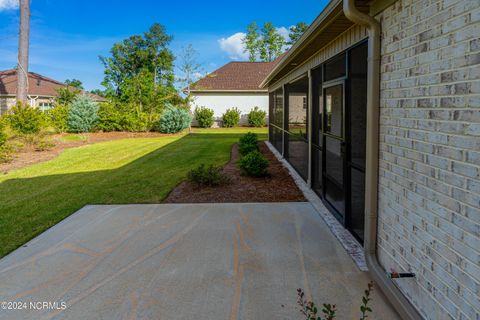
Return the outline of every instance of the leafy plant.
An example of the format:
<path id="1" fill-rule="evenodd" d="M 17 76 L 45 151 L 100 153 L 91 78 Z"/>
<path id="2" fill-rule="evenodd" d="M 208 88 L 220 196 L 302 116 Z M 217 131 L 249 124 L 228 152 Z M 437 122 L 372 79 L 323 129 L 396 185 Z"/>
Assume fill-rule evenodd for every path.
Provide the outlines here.
<path id="1" fill-rule="evenodd" d="M 44 120 L 44 116 L 40 110 L 29 106 L 18 103 L 11 109 L 11 113 L 8 117 L 10 126 L 16 133 L 23 134 L 34 134 L 39 133 L 44 126 L 45 122 Z"/>
<path id="2" fill-rule="evenodd" d="M 203 164 L 189 171 L 187 175 L 188 180 L 198 185 L 211 186 L 217 186 L 228 183 L 230 180 L 222 171 L 222 167 L 210 165 L 208 167 Z"/>
<path id="3" fill-rule="evenodd" d="M 2 122 L 0 122 L 0 146 L 3 146 L 7 140 L 7 135 L 4 131 L 4 126 Z"/>
<path id="4" fill-rule="evenodd" d="M 231 108 L 226 110 L 222 117 L 224 127 L 232 127 L 236 126 L 240 122 L 240 118 L 241 112 L 238 108 Z"/>
<path id="5" fill-rule="evenodd" d="M 257 127 L 262 127 L 266 125 L 266 115 L 267 115 L 265 111 L 259 109 L 259 107 L 255 107 L 249 112 L 248 117 L 248 122 L 250 126 Z"/>
<path id="6" fill-rule="evenodd" d="M 254 133 L 248 132 L 248 133 L 242 136 L 239 140 L 239 151 L 241 155 L 246 155 L 251 152 L 260 150 L 259 149 L 258 144 L 258 138 L 256 134 Z"/>
<path id="7" fill-rule="evenodd" d="M 72 103 L 69 111 L 67 120 L 68 128 L 70 132 L 88 132 L 92 131 L 95 127 L 98 121 L 98 111 L 99 107 L 90 97 L 86 96 L 78 96 Z"/>
<path id="8" fill-rule="evenodd" d="M 214 122 L 214 112 L 213 110 L 206 107 L 196 107 L 194 113 L 195 118 L 198 122 L 198 125 L 203 128 L 208 128 L 212 126 Z"/>
<path id="9" fill-rule="evenodd" d="M 124 129 L 124 127 L 122 124 L 124 116 L 122 114 L 113 104 L 109 103 L 100 103 L 98 111 L 98 119 L 97 128 L 100 130 L 105 132 L 120 131 Z"/>
<path id="10" fill-rule="evenodd" d="M 52 149 L 55 145 L 54 143 L 45 139 L 40 139 L 35 145 L 35 151 L 40 151 L 38 152 L 45 151 Z"/>
<path id="11" fill-rule="evenodd" d="M 240 158 L 238 165 L 241 170 L 243 174 L 256 177 L 263 177 L 268 175 L 268 169 L 269 163 L 267 159 L 258 151 L 253 151 Z"/>
<path id="12" fill-rule="evenodd" d="M 318 315 L 319 311 L 317 305 L 312 301 L 307 301 L 305 298 L 305 293 L 300 287 L 297 291 L 297 303 L 300 308 L 300 311 L 305 318 L 305 320 L 334 320 L 336 317 L 336 305 L 328 304 L 323 304 L 321 311 L 323 317 Z M 367 320 L 368 314 L 372 312 L 372 310 L 369 306 L 369 302 L 371 301 L 370 295 L 373 288 L 373 282 L 370 282 L 367 288 L 364 292 L 362 299 L 362 303 L 360 307 L 361 315 L 360 320 Z"/>
<path id="13" fill-rule="evenodd" d="M 2 145 L 0 145 L 0 163 L 6 163 L 11 161 L 12 160 L 14 155 L 15 149 L 13 146 L 6 144 Z"/>
<path id="14" fill-rule="evenodd" d="M 68 125 L 67 123 L 69 111 L 69 106 L 66 104 L 56 104 L 52 109 L 48 110 L 46 114 L 47 116 L 47 121 L 50 126 L 58 133 L 62 133 L 67 131 L 68 129 Z"/>
<path id="15" fill-rule="evenodd" d="M 160 118 L 158 125 L 158 131 L 165 133 L 176 133 L 185 129 L 188 128 L 192 120 L 190 114 L 184 109 L 179 108 L 169 105 Z"/>

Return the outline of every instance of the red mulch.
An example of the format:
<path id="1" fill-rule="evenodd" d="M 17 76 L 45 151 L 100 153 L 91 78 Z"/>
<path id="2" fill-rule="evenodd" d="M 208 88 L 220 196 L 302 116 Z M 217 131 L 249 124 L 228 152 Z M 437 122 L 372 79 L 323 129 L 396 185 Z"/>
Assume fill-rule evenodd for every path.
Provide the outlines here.
<path id="1" fill-rule="evenodd" d="M 199 186 L 188 181 L 180 183 L 168 196 L 164 202 L 167 203 L 216 203 L 247 202 L 297 202 L 306 201 L 302 193 L 298 188 L 285 167 L 281 164 L 264 143 L 260 143 L 260 150 L 270 163 L 269 169 L 270 177 L 259 178 L 242 176 L 236 164 L 239 158 L 238 147 L 234 145 L 231 152 L 231 160 L 223 169 L 224 173 L 232 180 L 229 184 L 223 186 L 213 187 Z"/>
<path id="2" fill-rule="evenodd" d="M 63 141 L 62 137 L 68 134 L 59 134 L 50 136 L 51 140 L 55 145 L 52 149 L 44 151 L 35 151 L 33 147 L 27 145 L 16 153 L 12 162 L 0 164 L 0 173 L 6 174 L 10 171 L 55 158 L 65 149 L 75 147 L 106 141 L 130 138 L 157 137 L 165 136 L 166 135 L 154 132 L 97 132 L 95 133 L 78 134 L 86 137 L 85 141 Z"/>

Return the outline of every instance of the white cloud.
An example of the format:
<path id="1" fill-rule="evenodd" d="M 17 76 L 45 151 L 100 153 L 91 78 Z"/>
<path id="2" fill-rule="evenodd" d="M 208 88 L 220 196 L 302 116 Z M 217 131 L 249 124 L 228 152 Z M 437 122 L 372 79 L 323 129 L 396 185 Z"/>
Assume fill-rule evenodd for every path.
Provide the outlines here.
<path id="1" fill-rule="evenodd" d="M 289 29 L 285 27 L 278 27 L 280 28 L 276 28 L 277 33 L 281 35 L 285 40 L 285 41 L 289 41 Z"/>
<path id="2" fill-rule="evenodd" d="M 227 53 L 230 59 L 235 60 L 248 60 L 248 53 L 244 52 L 245 47 L 242 41 L 246 34 L 242 32 L 238 32 L 226 38 L 222 38 L 218 40 L 221 50 Z M 289 41 L 289 28 L 285 27 L 279 27 L 275 30 L 286 40 L 284 41 Z"/>
<path id="3" fill-rule="evenodd" d="M 245 33 L 239 32 L 234 34 L 227 38 L 221 38 L 218 42 L 222 51 L 226 52 L 229 55 L 230 59 L 237 60 L 244 60 L 248 59 L 248 53 L 243 52 L 245 48 L 242 41 L 245 37 Z"/>
<path id="4" fill-rule="evenodd" d="M 0 11 L 12 9 L 15 9 L 19 7 L 19 0 L 0 0 Z"/>

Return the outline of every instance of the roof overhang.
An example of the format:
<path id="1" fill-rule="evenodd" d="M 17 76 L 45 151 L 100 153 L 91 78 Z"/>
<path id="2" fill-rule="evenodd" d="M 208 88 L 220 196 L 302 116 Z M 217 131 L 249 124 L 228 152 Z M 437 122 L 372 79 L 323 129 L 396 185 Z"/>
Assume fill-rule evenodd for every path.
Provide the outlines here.
<path id="1" fill-rule="evenodd" d="M 260 89 L 256 90 L 190 90 L 190 93 L 268 93 L 268 90 L 266 89 Z"/>
<path id="2" fill-rule="evenodd" d="M 316 53 L 355 24 L 346 18 L 343 12 L 343 0 L 332 0 L 325 8 L 309 27 L 302 36 L 281 59 L 278 63 L 260 85 L 260 88 L 265 88 L 281 79 L 292 71 L 303 64 Z M 367 0 L 357 0 L 356 5 L 359 10 L 368 14 L 369 8 Z"/>

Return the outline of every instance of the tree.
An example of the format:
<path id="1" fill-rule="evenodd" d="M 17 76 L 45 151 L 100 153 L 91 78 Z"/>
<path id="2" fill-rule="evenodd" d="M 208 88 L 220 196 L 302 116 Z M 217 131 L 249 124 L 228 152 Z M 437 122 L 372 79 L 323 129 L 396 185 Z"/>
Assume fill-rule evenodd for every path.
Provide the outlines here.
<path id="1" fill-rule="evenodd" d="M 246 37 L 242 41 L 245 47 L 244 52 L 248 52 L 249 54 L 249 61 L 251 62 L 255 62 L 259 53 L 259 47 L 260 43 L 259 38 L 258 27 L 255 21 L 251 22 L 247 27 Z"/>
<path id="2" fill-rule="evenodd" d="M 17 83 L 17 101 L 25 102 L 27 101 L 28 87 L 28 71 L 29 49 L 30 18 L 30 0 L 20 0 L 20 26 L 19 47 L 18 54 Z"/>
<path id="3" fill-rule="evenodd" d="M 287 43 L 287 45 L 292 46 L 304 33 L 308 27 L 308 25 L 304 22 L 300 22 L 295 25 L 290 27 L 289 30 L 289 40 Z"/>
<path id="4" fill-rule="evenodd" d="M 66 79 L 64 83 L 68 86 L 82 90 L 84 89 L 83 84 L 80 80 L 76 79 Z"/>
<path id="5" fill-rule="evenodd" d="M 193 48 L 192 44 L 188 44 L 187 46 L 182 48 L 182 51 L 179 56 L 181 64 L 179 67 L 179 69 L 183 75 L 178 79 L 181 85 L 186 91 L 187 99 L 190 99 L 190 94 L 191 86 L 196 79 L 196 75 L 201 72 L 201 65 L 197 61 L 197 55 L 198 55 L 197 51 Z"/>
<path id="6" fill-rule="evenodd" d="M 93 94 L 97 95 L 101 97 L 106 97 L 106 92 L 104 90 L 98 89 L 93 89 L 95 90 L 91 90 L 90 93 Z"/>
<path id="7" fill-rule="evenodd" d="M 56 90 L 57 94 L 57 97 L 55 97 L 55 102 L 60 105 L 68 105 L 74 101 L 80 94 L 81 90 L 75 87 L 72 87 L 67 85 L 67 86 L 59 88 Z"/>
<path id="8" fill-rule="evenodd" d="M 278 32 L 271 22 L 266 22 L 263 27 L 261 31 L 260 50 L 260 57 L 263 61 L 267 61 L 269 62 L 274 60 L 284 52 L 284 47 L 286 44 L 286 40 Z"/>
<path id="9" fill-rule="evenodd" d="M 156 23 L 149 28 L 149 30 L 141 35 L 133 35 L 119 43 L 115 43 L 110 52 L 110 57 L 105 57 L 101 56 L 100 59 L 104 65 L 105 69 L 104 73 L 105 75 L 102 85 L 106 87 L 106 95 L 123 103 L 139 103 L 140 110 L 153 110 L 166 101 L 177 96 L 177 93 L 174 87 L 174 75 L 173 68 L 174 56 L 168 47 L 173 37 L 168 35 L 164 26 Z"/>

